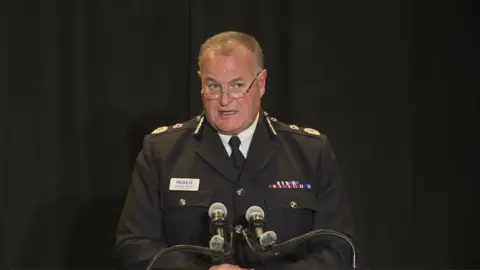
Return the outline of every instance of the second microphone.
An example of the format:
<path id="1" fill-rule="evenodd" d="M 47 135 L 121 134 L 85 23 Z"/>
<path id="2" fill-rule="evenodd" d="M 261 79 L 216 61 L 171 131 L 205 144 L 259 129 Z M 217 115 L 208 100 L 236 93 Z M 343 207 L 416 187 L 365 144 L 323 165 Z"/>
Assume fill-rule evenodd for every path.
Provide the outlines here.
<path id="1" fill-rule="evenodd" d="M 252 206 L 247 209 L 245 216 L 246 219 L 249 223 L 250 231 L 255 234 L 258 240 L 260 247 L 264 250 L 268 249 L 272 247 L 276 244 L 277 238 L 277 234 L 273 231 L 267 231 L 265 216 L 264 212 L 262 208 L 258 206 Z"/>

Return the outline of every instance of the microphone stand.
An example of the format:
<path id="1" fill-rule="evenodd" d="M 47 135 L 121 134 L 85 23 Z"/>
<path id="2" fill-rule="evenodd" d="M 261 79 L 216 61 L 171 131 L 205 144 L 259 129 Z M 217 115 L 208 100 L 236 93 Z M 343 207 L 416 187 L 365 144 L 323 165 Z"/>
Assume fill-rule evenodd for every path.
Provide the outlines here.
<path id="1" fill-rule="evenodd" d="M 252 252 L 258 254 L 262 255 L 279 256 L 284 250 L 289 249 L 295 249 L 298 245 L 311 239 L 317 236 L 324 235 L 330 235 L 338 237 L 342 239 L 350 245 L 353 254 L 352 255 L 351 270 L 358 270 L 357 260 L 358 254 L 352 239 L 345 234 L 333 230 L 323 229 L 319 229 L 312 231 L 291 239 L 285 242 L 276 245 L 270 248 L 264 250 L 258 247 L 258 244 L 252 244 L 251 237 L 246 229 L 241 228 L 237 226 L 236 231 L 237 233 L 242 235 L 247 243 Z"/>
<path id="2" fill-rule="evenodd" d="M 171 252 L 177 251 L 186 252 L 190 252 L 202 254 L 208 256 L 212 257 L 212 262 L 214 265 L 223 263 L 224 261 L 229 259 L 233 253 L 233 246 L 232 242 L 233 236 L 233 230 L 231 230 L 230 235 L 230 240 L 228 245 L 226 245 L 226 251 L 219 251 L 211 249 L 207 247 L 198 246 L 194 245 L 177 245 L 173 246 L 163 249 L 154 256 L 150 261 L 145 270 L 151 270 L 153 266 L 156 262 L 159 259 L 163 256 Z"/>
<path id="3" fill-rule="evenodd" d="M 352 257 L 351 270 L 358 270 L 357 261 L 358 254 L 352 239 L 342 233 L 336 231 L 325 229 L 318 229 L 304 234 L 269 248 L 265 249 L 260 248 L 259 245 L 250 240 L 252 237 L 247 230 L 240 225 L 235 226 L 235 232 L 242 235 L 252 252 L 259 255 L 267 255 L 270 257 L 277 257 L 286 250 L 294 249 L 299 245 L 317 236 L 324 235 L 330 235 L 338 237 L 342 239 L 349 244 L 353 252 Z M 154 256 L 150 261 L 146 269 L 147 270 L 151 270 L 156 261 L 166 254 L 176 251 L 199 253 L 208 256 L 212 257 L 212 264 L 216 265 L 224 263 L 226 260 L 230 259 L 234 252 L 233 245 L 233 230 L 230 231 L 230 237 L 228 245 L 225 245 L 227 252 L 215 250 L 205 247 L 193 245 L 176 245 L 163 249 Z"/>

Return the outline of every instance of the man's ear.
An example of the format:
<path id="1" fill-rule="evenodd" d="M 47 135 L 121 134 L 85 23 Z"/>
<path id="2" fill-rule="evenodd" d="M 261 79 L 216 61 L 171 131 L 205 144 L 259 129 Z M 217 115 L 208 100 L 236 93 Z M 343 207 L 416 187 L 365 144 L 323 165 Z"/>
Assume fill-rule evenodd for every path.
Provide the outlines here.
<path id="1" fill-rule="evenodd" d="M 200 70 L 196 72 L 198 73 L 197 74 L 201 80 L 201 74 Z"/>
<path id="2" fill-rule="evenodd" d="M 262 96 L 264 95 L 266 88 L 266 86 L 267 72 L 268 74 L 267 69 L 264 69 L 259 77 L 260 88 L 260 92 Z"/>

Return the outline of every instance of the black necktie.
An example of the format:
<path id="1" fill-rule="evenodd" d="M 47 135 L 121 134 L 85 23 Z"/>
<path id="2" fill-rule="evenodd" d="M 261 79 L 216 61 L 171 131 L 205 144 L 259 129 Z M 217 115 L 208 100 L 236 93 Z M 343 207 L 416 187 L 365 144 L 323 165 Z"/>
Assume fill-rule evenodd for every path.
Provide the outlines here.
<path id="1" fill-rule="evenodd" d="M 240 144 L 240 139 L 236 136 L 232 136 L 230 140 L 229 141 L 229 145 L 231 146 L 232 150 L 231 156 L 230 157 L 235 168 L 238 170 L 242 169 L 243 165 L 244 165 L 245 159 L 239 148 Z"/>

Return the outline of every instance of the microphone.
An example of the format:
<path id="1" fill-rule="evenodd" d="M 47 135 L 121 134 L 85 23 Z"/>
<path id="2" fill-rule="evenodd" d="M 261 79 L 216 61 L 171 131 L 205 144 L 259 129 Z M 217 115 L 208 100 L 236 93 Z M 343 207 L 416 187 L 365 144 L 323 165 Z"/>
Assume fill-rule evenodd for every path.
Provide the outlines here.
<path id="1" fill-rule="evenodd" d="M 274 246 L 277 240 L 277 236 L 275 232 L 273 231 L 267 231 L 260 236 L 259 241 L 260 245 L 262 249 L 266 249 L 270 248 Z"/>
<path id="2" fill-rule="evenodd" d="M 221 236 L 217 235 L 213 235 L 209 242 L 209 248 L 216 251 L 223 251 L 224 247 L 225 239 Z"/>
<path id="3" fill-rule="evenodd" d="M 219 251 L 223 251 L 223 247 L 225 242 L 224 234 L 225 228 L 225 219 L 227 214 L 227 210 L 224 204 L 217 202 L 210 206 L 208 213 L 211 219 L 210 224 L 210 231 L 213 236 L 212 237 L 209 242 L 210 249 Z"/>
<path id="4" fill-rule="evenodd" d="M 258 206 L 252 206 L 247 209 L 245 216 L 250 226 L 250 230 L 254 232 L 259 241 L 260 247 L 263 249 L 272 248 L 270 247 L 274 246 L 277 240 L 277 236 L 275 232 L 271 231 L 266 231 L 266 222 L 264 217 L 265 215 L 263 209 Z"/>

